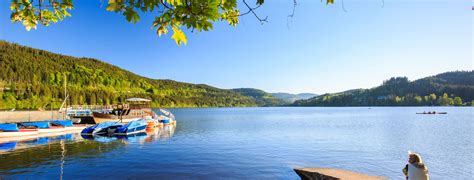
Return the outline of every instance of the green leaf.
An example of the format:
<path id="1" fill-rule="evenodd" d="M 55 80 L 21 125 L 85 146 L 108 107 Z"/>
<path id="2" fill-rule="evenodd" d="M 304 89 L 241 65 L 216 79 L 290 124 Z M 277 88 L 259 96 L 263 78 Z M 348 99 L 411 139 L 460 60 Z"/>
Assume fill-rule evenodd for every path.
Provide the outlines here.
<path id="1" fill-rule="evenodd" d="M 257 0 L 257 4 L 256 2 L 257 5 L 262 5 L 264 2 L 264 0 Z"/>
<path id="2" fill-rule="evenodd" d="M 124 14 L 126 17 L 127 21 L 134 23 L 137 23 L 139 20 L 140 19 L 138 13 L 133 10 L 134 9 L 130 7 L 126 9 L 124 13 Z"/>
<path id="3" fill-rule="evenodd" d="M 14 1 L 12 1 L 10 5 L 10 10 L 13 10 L 18 9 L 18 3 Z"/>
<path id="4" fill-rule="evenodd" d="M 223 13 L 222 14 L 222 19 L 227 20 L 227 23 L 228 21 L 229 25 L 231 25 L 235 27 L 239 22 L 238 18 L 240 14 L 239 10 L 231 10 L 227 11 Z"/>
<path id="5" fill-rule="evenodd" d="M 181 0 L 166 0 L 167 3 L 173 5 L 174 6 L 178 6 L 183 4 L 183 1 Z"/>
<path id="6" fill-rule="evenodd" d="M 175 40 L 176 43 L 179 47 L 183 42 L 186 46 L 187 42 L 187 39 L 185 35 L 182 30 L 181 30 L 175 26 L 172 27 L 173 33 L 173 34 L 171 38 Z"/>
<path id="7" fill-rule="evenodd" d="M 157 27 L 157 32 L 158 36 L 161 36 L 163 34 L 167 34 L 168 30 L 167 29 L 164 25 L 161 25 L 158 29 Z"/>

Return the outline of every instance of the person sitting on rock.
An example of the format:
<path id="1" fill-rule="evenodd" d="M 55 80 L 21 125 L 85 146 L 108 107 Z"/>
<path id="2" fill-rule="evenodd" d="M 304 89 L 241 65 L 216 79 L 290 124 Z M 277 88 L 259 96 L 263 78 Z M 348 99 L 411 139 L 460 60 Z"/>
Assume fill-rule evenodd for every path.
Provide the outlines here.
<path id="1" fill-rule="evenodd" d="M 429 180 L 428 168 L 424 165 L 420 155 L 416 153 L 413 153 L 409 151 L 409 156 L 408 163 L 403 170 L 403 172 L 405 175 L 407 180 Z"/>

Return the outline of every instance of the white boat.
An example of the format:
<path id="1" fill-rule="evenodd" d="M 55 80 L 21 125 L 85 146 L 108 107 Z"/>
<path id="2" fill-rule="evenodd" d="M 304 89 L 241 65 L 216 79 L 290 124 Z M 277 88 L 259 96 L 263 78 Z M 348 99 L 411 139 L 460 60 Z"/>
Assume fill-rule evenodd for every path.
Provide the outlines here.
<path id="1" fill-rule="evenodd" d="M 70 127 L 65 127 L 66 131 L 81 131 L 88 126 L 72 126 Z"/>
<path id="2" fill-rule="evenodd" d="M 48 133 L 63 132 L 67 130 L 67 129 L 63 127 L 51 127 L 49 128 L 40 128 L 38 129 L 38 133 Z"/>
<path id="3" fill-rule="evenodd" d="M 64 127 L 65 129 L 65 131 L 80 131 L 87 127 L 87 125 L 85 125 L 73 124 L 72 120 L 50 120 L 49 123 L 57 126 L 51 126 L 54 127 Z"/>
<path id="4" fill-rule="evenodd" d="M 14 131 L 4 132 L 0 132 L 0 138 L 16 137 L 21 136 L 28 136 L 37 135 L 39 133 L 37 129 L 24 129 L 26 130 L 21 129 L 23 130 Z"/>
<path id="5" fill-rule="evenodd" d="M 17 124 L 0 124 L 0 138 L 16 137 L 21 136 L 29 136 L 38 134 L 38 133 L 37 129 L 19 129 Z"/>

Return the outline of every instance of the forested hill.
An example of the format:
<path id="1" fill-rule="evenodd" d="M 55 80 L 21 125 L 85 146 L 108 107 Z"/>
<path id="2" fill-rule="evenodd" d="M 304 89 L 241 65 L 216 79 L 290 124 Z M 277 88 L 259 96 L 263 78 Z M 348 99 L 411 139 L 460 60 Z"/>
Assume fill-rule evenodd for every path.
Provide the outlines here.
<path id="1" fill-rule="evenodd" d="M 231 90 L 225 90 L 205 85 L 184 83 L 168 80 L 158 80 L 146 78 L 117 67 L 95 59 L 66 56 L 2 41 L 0 41 L 0 109 L 28 109 L 49 108 L 51 103 L 56 109 L 60 105 L 65 96 L 63 87 L 67 83 L 67 91 L 70 96 L 69 104 L 111 104 L 120 102 L 129 97 L 139 97 L 153 99 L 152 106 L 157 107 L 212 107 L 247 106 L 258 106 L 254 98 L 242 95 Z"/>
<path id="2" fill-rule="evenodd" d="M 279 92 L 281 93 L 270 93 L 275 97 L 281 99 L 288 103 L 292 103 L 296 101 L 297 100 L 308 99 L 319 95 L 311 93 L 301 93 L 297 94 L 283 93 Z"/>
<path id="3" fill-rule="evenodd" d="M 402 77 L 392 78 L 383 82 L 383 84 L 377 87 L 369 89 L 359 89 L 342 92 L 340 93 L 326 94 L 306 100 L 295 101 L 294 106 L 403 106 L 442 105 L 440 106 L 453 105 L 457 106 L 466 105 L 472 105 L 474 101 L 474 71 L 456 71 L 454 72 L 448 72 L 425 78 L 413 81 L 409 81 L 407 77 Z"/>
<path id="4" fill-rule="evenodd" d="M 258 106 L 276 106 L 286 105 L 290 104 L 282 99 L 275 97 L 271 94 L 261 90 L 252 88 L 239 88 L 237 89 L 232 89 L 232 91 L 236 92 L 242 95 L 247 96 L 254 98 Z"/>

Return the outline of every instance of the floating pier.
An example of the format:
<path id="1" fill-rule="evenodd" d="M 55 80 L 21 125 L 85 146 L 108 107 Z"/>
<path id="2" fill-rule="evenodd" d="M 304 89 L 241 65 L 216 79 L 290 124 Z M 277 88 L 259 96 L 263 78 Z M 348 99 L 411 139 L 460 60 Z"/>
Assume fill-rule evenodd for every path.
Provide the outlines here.
<path id="1" fill-rule="evenodd" d="M 301 168 L 299 169 L 294 169 L 295 172 L 299 175 L 302 180 L 388 180 L 387 178 L 376 176 L 372 176 L 360 173 L 350 171 L 346 170 L 329 168 Z"/>

